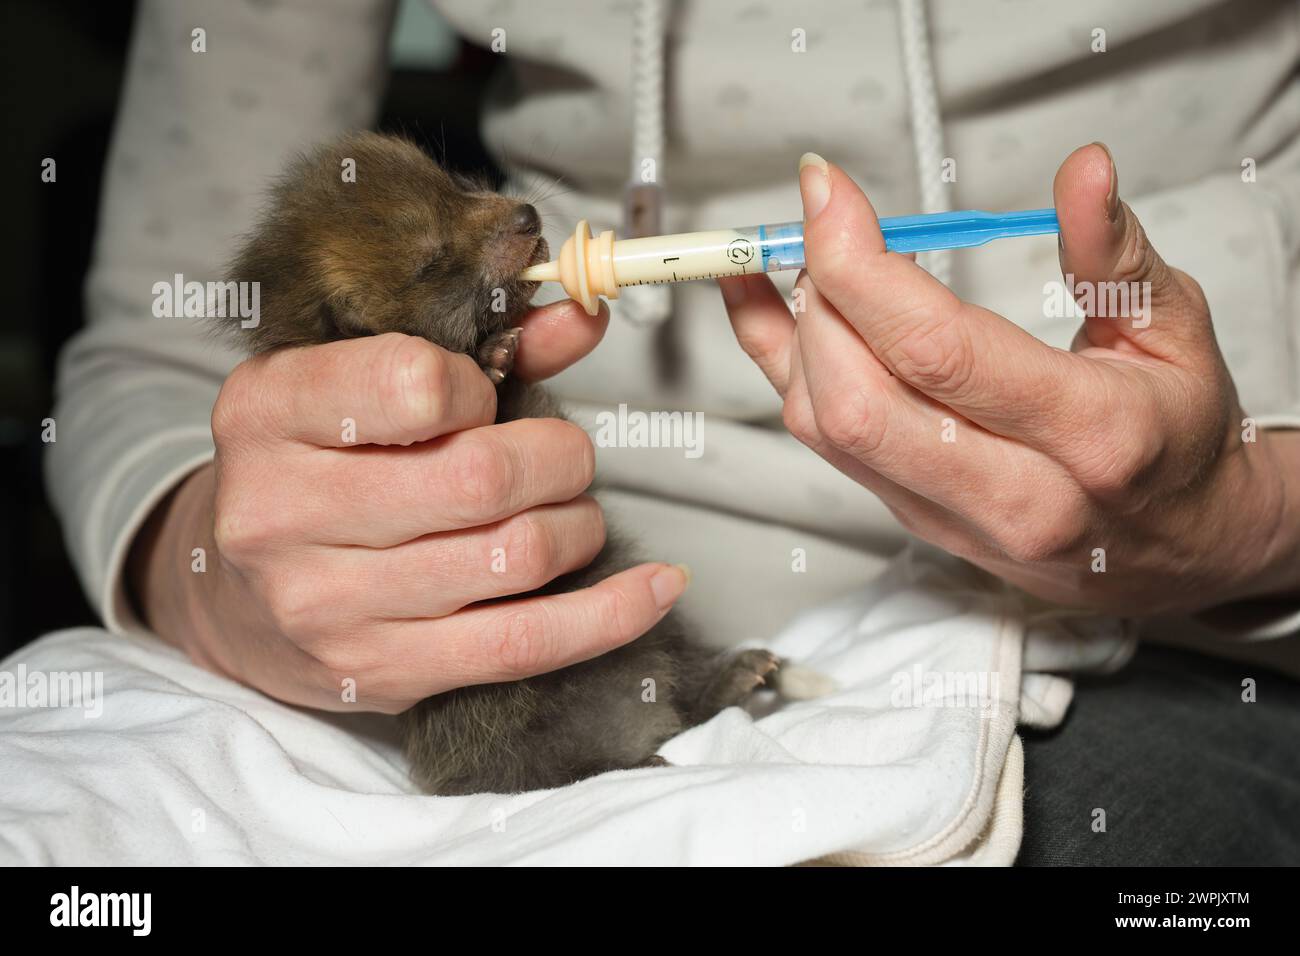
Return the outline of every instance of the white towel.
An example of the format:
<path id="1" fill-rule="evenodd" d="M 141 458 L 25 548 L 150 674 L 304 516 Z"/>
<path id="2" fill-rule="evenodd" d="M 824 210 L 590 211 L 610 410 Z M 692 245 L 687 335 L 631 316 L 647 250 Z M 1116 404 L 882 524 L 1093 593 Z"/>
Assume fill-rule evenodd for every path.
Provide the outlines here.
<path id="1" fill-rule="evenodd" d="M 767 646 L 835 679 L 837 690 L 812 702 L 782 703 L 765 694 L 746 711 L 734 707 L 669 741 L 660 752 L 675 766 L 609 773 L 558 790 L 436 799 L 414 792 L 394 743 L 391 720 L 373 715 L 327 715 L 287 706 L 199 668 L 163 644 L 85 628 L 48 635 L 0 663 L 0 861 L 54 864 L 791 864 L 809 861 L 860 864 L 1011 863 L 1020 843 L 1023 770 L 1015 727 L 1022 712 L 1037 726 L 1058 722 L 1069 700 L 1069 682 L 1020 673 L 1026 635 L 1041 659 L 1077 668 L 1122 660 L 1133 639 L 1114 626 L 1080 639 L 1065 635 L 1061 622 L 1035 623 L 1019 598 L 962 563 L 927 549 L 905 553 L 858 593 L 802 615 Z M 103 675 L 102 698 L 58 708 L 33 694 L 72 671 Z"/>

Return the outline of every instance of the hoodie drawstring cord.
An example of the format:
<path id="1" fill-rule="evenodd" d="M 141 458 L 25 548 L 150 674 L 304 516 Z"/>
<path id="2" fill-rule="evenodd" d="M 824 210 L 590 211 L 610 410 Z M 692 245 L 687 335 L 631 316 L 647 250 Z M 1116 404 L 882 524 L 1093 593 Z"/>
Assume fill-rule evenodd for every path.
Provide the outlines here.
<path id="1" fill-rule="evenodd" d="M 929 27 L 925 0 L 898 0 L 904 72 L 908 90 L 910 115 L 922 214 L 948 212 L 951 208 L 941 175 L 944 153 L 943 132 L 938 104 L 929 35 Z M 951 251 L 918 253 L 918 263 L 946 285 L 951 277 Z"/>
<path id="2" fill-rule="evenodd" d="M 665 134 L 664 94 L 666 66 L 664 43 L 668 5 L 667 0 L 639 0 L 634 11 L 632 93 L 633 106 L 631 167 L 625 195 L 623 236 L 630 238 L 658 235 L 662 230 L 663 190 L 662 186 Z M 636 325 L 647 326 L 662 324 L 672 313 L 672 292 L 668 285 L 626 286 L 619 294 L 619 313 Z"/>
<path id="3" fill-rule="evenodd" d="M 633 16 L 632 123 L 632 148 L 629 184 L 625 192 L 624 235 L 629 238 L 659 234 L 662 224 L 663 191 L 662 182 L 665 136 L 664 90 L 665 86 L 665 39 L 668 0 L 638 0 Z M 944 152 L 943 134 L 930 47 L 928 14 L 925 0 L 898 0 L 903 64 L 907 88 L 922 213 L 946 212 L 951 208 L 941 175 Z M 672 294 L 668 286 L 630 286 L 619 293 L 620 313 L 637 325 L 658 325 L 671 315 Z M 945 285 L 951 277 L 951 251 L 918 253 L 918 262 Z"/>

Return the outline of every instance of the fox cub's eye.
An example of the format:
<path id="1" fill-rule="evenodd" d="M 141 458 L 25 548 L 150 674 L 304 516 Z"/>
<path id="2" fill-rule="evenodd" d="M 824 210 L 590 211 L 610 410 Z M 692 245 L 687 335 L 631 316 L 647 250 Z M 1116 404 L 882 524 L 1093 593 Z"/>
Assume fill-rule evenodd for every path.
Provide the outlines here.
<path id="1" fill-rule="evenodd" d="M 439 246 L 430 251 L 418 271 L 418 279 L 422 281 L 435 281 L 444 280 L 452 276 L 455 270 L 453 257 L 449 256 L 443 248 Z"/>

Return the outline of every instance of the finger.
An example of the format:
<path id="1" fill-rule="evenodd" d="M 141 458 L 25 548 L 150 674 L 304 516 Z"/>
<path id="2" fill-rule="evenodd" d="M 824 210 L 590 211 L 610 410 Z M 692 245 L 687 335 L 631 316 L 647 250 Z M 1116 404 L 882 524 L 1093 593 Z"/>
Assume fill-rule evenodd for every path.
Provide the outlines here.
<path id="1" fill-rule="evenodd" d="M 834 467 L 879 497 L 910 531 L 914 528 L 913 516 L 937 519 L 944 515 L 954 527 L 959 521 L 919 495 L 897 484 L 846 452 L 834 446 L 819 430 L 806 379 L 800 337 L 796 336 L 791 348 L 792 356 L 788 388 L 783 411 L 783 422 L 792 434 Z"/>
<path id="2" fill-rule="evenodd" d="M 805 250 L 809 273 L 818 290 L 866 342 L 872 351 L 894 375 L 957 413 L 996 433 L 1031 443 L 1050 452 L 1059 439 L 1058 421 L 1068 421 L 1091 407 L 1096 375 L 1083 369 L 1092 363 L 1072 354 L 1051 348 L 999 315 L 963 302 L 915 263 L 886 250 L 874 210 L 865 195 L 842 170 L 819 159 L 805 161 L 800 176 L 805 203 Z"/>
<path id="3" fill-rule="evenodd" d="M 301 348 L 286 349 L 249 359 L 235 370 L 224 385 L 212 418 L 214 437 L 220 441 L 293 441 L 319 447 L 340 447 L 370 444 L 405 445 L 494 421 L 496 409 L 496 391 L 474 361 L 467 356 L 450 352 L 420 338 L 393 333 Z"/>
<path id="4" fill-rule="evenodd" d="M 1118 173 L 1108 148 L 1096 143 L 1075 150 L 1061 166 L 1054 181 L 1054 195 L 1061 227 L 1061 264 L 1067 280 L 1087 315 L 1082 336 L 1088 346 L 1137 350 L 1168 360 L 1201 346 L 1211 339 L 1209 316 L 1198 287 L 1188 278 L 1167 265 L 1149 241 L 1137 216 L 1119 197 Z"/>
<path id="5" fill-rule="evenodd" d="M 867 465 L 834 446 L 819 429 L 806 378 L 806 373 L 802 357 L 802 346 L 797 335 L 791 347 L 791 362 L 787 390 L 784 397 L 783 422 L 792 435 L 836 468 L 875 494 L 891 507 L 908 503 L 914 496 L 877 473 Z"/>
<path id="6" fill-rule="evenodd" d="M 350 608 L 357 622 L 442 617 L 473 603 L 534 591 L 563 574 L 588 566 L 605 543 L 605 526 L 600 506 L 587 494 L 571 501 L 536 507 L 490 525 L 425 536 L 389 549 L 325 548 L 315 572 L 323 592 L 338 596 L 337 606 Z"/>
<path id="7" fill-rule="evenodd" d="M 736 337 L 743 350 L 751 357 L 779 394 L 785 394 L 790 365 L 790 345 L 795 331 L 795 320 L 786 302 L 767 275 L 719 278 L 718 282 Z"/>
<path id="8" fill-rule="evenodd" d="M 654 626 L 668 611 L 684 591 L 688 580 L 684 569 L 669 563 L 644 564 L 614 575 L 589 588 L 562 594 L 535 597 L 470 607 L 453 616 L 430 622 L 402 622 L 373 644 L 377 660 L 404 661 L 401 672 L 394 675 L 393 693 L 412 701 L 457 687 L 522 679 L 588 660 L 633 640 Z M 625 691 L 630 694 L 641 693 L 641 678 L 656 676 L 648 672 Z M 611 694 L 625 689 L 610 687 Z"/>
<path id="9" fill-rule="evenodd" d="M 1023 482 L 1016 476 L 1005 481 L 1007 491 L 1024 490 L 1020 499 L 1004 494 L 996 502 L 989 494 L 967 513 L 952 510 L 881 474 L 849 454 L 838 449 L 817 432 L 811 399 L 804 378 L 803 363 L 797 360 L 793 366 L 786 401 L 785 421 L 801 440 L 836 468 L 875 494 L 908 532 L 959 557 L 987 566 L 1006 555 L 1006 542 L 1014 541 L 1021 532 L 1032 507 L 1052 500 L 1052 492 L 1043 491 L 1051 485 L 1036 475 Z M 794 348 L 797 357 L 801 347 L 797 336 Z M 998 480 L 992 487 L 999 488 L 1004 484 Z M 801 420 L 811 423 L 805 427 L 798 424 Z"/>
<path id="10" fill-rule="evenodd" d="M 955 547 L 954 538 L 963 536 L 987 543 L 1009 523 L 1019 522 L 1043 491 L 1048 476 L 1063 486 L 1069 477 L 1053 460 L 1023 445 L 988 432 L 890 376 L 851 328 L 811 286 L 806 297 L 807 311 L 800 321 L 796 345 L 817 431 L 828 446 L 858 462 L 890 485 L 870 484 L 896 513 L 908 516 L 913 526 L 925 528 L 930 541 L 941 535 L 950 550 L 970 551 Z"/>
<path id="11" fill-rule="evenodd" d="M 316 543 L 386 548 L 433 533 L 491 524 L 536 506 L 567 501 L 586 490 L 594 477 L 594 450 L 588 433 L 572 423 L 557 419 L 525 419 L 459 432 L 404 449 L 355 449 L 336 452 L 322 464 L 318 484 L 328 492 L 319 505 L 323 518 L 311 528 Z"/>
<path id="12" fill-rule="evenodd" d="M 609 312 L 607 305 L 602 301 L 596 316 L 589 316 L 574 300 L 566 299 L 532 310 L 520 320 L 522 330 L 513 372 L 523 380 L 536 381 L 553 376 L 589 354 L 601 340 L 608 326 Z"/>

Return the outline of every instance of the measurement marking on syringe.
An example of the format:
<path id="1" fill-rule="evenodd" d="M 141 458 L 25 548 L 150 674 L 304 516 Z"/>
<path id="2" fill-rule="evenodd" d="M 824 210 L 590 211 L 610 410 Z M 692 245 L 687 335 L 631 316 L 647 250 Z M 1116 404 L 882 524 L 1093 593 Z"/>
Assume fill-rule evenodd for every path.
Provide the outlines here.
<path id="1" fill-rule="evenodd" d="M 674 271 L 671 278 L 644 279 L 621 283 L 624 287 L 635 286 L 665 284 L 672 282 L 693 281 L 752 274 L 747 268 L 741 267 L 739 271 L 715 272 L 707 272 L 696 274 L 680 276 Z"/>

